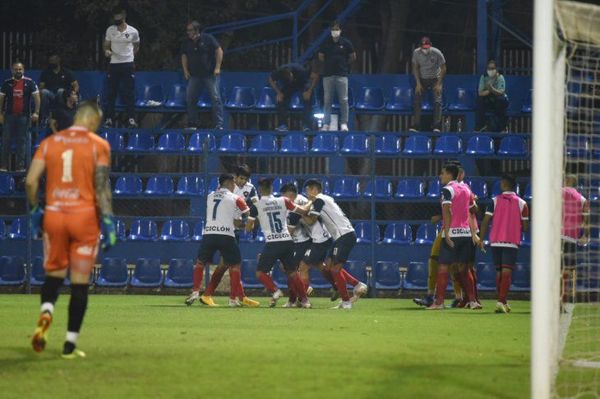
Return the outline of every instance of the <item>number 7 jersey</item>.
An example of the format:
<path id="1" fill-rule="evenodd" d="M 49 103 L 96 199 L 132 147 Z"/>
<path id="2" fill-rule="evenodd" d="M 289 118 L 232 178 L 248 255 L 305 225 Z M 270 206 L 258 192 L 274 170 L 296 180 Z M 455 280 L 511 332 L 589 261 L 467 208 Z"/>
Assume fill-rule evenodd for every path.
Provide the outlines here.
<path id="1" fill-rule="evenodd" d="M 297 209 L 295 204 L 286 197 L 275 197 L 272 195 L 261 197 L 251 208 L 249 218 L 253 220 L 258 217 L 260 225 L 265 237 L 266 242 L 293 241 L 289 231 L 287 221 L 288 211 L 293 211 Z"/>
<path id="2" fill-rule="evenodd" d="M 210 193 L 207 197 L 207 205 L 206 222 L 203 235 L 212 234 L 217 234 L 235 237 L 234 219 L 238 218 L 238 215 L 246 213 L 249 209 L 244 199 L 225 188 L 220 188 L 215 191 Z"/>
<path id="3" fill-rule="evenodd" d="M 42 141 L 34 156 L 34 160 L 40 160 L 45 162 L 46 174 L 46 207 L 56 211 L 76 212 L 96 207 L 95 170 L 97 166 L 110 166 L 110 146 L 106 140 L 82 127 L 74 126 L 56 133 Z"/>

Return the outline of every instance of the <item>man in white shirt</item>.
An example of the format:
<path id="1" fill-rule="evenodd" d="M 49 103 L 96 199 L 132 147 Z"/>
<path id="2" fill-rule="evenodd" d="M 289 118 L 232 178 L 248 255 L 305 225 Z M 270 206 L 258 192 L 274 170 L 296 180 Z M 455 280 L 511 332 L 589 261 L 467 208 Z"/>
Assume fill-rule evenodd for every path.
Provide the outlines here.
<path id="1" fill-rule="evenodd" d="M 128 128 L 136 128 L 137 126 L 134 116 L 135 104 L 135 85 L 134 56 L 139 51 L 140 39 L 138 31 L 133 27 L 127 24 L 125 20 L 126 14 L 125 10 L 120 10 L 113 13 L 114 24 L 108 27 L 103 45 L 105 55 L 110 61 L 107 77 L 107 88 L 105 108 L 106 113 L 105 126 L 112 127 L 113 123 L 115 103 L 118 94 L 120 93 L 125 104 L 128 121 Z"/>

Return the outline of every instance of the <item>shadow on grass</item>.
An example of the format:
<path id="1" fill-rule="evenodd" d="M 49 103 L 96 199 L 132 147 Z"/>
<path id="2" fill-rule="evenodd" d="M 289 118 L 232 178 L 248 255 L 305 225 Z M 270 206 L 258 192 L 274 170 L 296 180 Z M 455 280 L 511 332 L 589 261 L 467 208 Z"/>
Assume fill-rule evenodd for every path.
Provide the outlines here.
<path id="1" fill-rule="evenodd" d="M 0 369 L 12 367 L 19 364 L 47 362 L 64 361 L 60 357 L 60 353 L 55 351 L 49 351 L 41 353 L 36 353 L 28 346 L 21 346 L 17 347 L 0 347 L 0 353 L 6 354 L 7 353 L 13 355 L 9 358 L 0 358 Z"/>

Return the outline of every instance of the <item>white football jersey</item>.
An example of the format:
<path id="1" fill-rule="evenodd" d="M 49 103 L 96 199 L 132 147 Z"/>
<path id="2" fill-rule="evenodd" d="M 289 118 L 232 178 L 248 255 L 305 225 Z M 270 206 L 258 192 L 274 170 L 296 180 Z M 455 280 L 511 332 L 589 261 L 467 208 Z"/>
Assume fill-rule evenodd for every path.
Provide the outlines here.
<path id="1" fill-rule="evenodd" d="M 112 25 L 107 28 L 105 37 L 105 41 L 110 42 L 110 49 L 112 53 L 110 63 L 113 64 L 134 62 L 134 43 L 139 43 L 140 39 L 139 32 L 133 27 L 128 24 L 123 32 L 119 31 L 116 25 Z"/>
<path id="2" fill-rule="evenodd" d="M 331 234 L 327 230 L 323 223 L 319 218 L 314 224 L 308 225 L 301 221 L 301 223 L 312 240 L 312 242 L 317 244 L 325 242 L 331 238 Z M 299 194 L 294 202 L 301 206 L 308 204 L 309 200 L 305 197 Z"/>
<path id="3" fill-rule="evenodd" d="M 258 196 L 255 187 L 251 183 L 247 182 L 243 187 L 239 187 L 236 183 L 233 193 L 243 198 L 246 202 L 248 204 L 254 203 L 258 200 Z M 236 218 L 237 220 L 241 219 L 241 212 L 238 211 L 236 214 Z"/>
<path id="4" fill-rule="evenodd" d="M 209 234 L 220 234 L 235 237 L 234 229 L 235 231 L 234 220 L 238 212 L 243 213 L 249 212 L 249 209 L 244 199 L 241 197 L 224 188 L 220 188 L 215 191 L 210 193 L 207 197 L 207 206 L 206 221 L 204 229 L 204 235 Z"/>
<path id="5" fill-rule="evenodd" d="M 328 231 L 333 237 L 336 240 L 343 235 L 353 232 L 355 231 L 350 221 L 341 209 L 335 202 L 333 198 L 320 192 L 313 202 L 313 206 L 310 212 L 310 215 L 315 216 L 319 216 Z"/>
<path id="6" fill-rule="evenodd" d="M 288 221 L 289 225 L 295 227 L 292 233 L 292 237 L 295 243 L 300 243 L 305 242 L 311 239 L 308 233 L 308 230 L 306 226 L 301 220 L 301 215 L 294 213 L 290 213 Z M 298 195 L 294 201 L 295 204 L 302 206 L 308 203 L 308 199 L 302 195 Z"/>
<path id="7" fill-rule="evenodd" d="M 266 242 L 291 241 L 292 238 L 289 232 L 287 222 L 288 212 L 296 209 L 296 205 L 286 197 L 275 197 L 272 195 L 262 197 L 254 205 L 251 210 L 249 218 L 251 220 L 258 218 L 260 225 L 265 237 Z"/>

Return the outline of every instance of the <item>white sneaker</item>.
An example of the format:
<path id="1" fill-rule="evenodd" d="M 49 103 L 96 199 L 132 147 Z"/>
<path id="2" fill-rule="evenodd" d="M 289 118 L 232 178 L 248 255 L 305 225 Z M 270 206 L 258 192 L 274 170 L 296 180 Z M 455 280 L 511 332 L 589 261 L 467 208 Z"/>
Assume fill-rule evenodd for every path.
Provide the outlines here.
<path id="1" fill-rule="evenodd" d="M 497 302 L 496 306 L 495 313 L 508 313 L 509 311 L 507 308 L 507 306 L 501 302 Z"/>
<path id="2" fill-rule="evenodd" d="M 242 305 L 237 298 L 233 299 L 230 298 L 229 301 L 229 307 L 233 308 L 238 307 L 242 307 Z"/>
<path id="3" fill-rule="evenodd" d="M 306 291 L 307 296 L 311 296 L 313 292 L 313 288 L 310 286 L 309 285 Z"/>
<path id="4" fill-rule="evenodd" d="M 270 301 L 270 307 L 275 307 L 278 299 L 279 299 L 284 296 L 284 293 L 279 289 L 274 293 L 273 293 L 271 298 Z"/>
<path id="5" fill-rule="evenodd" d="M 193 291 L 185 300 L 185 304 L 189 306 L 193 304 L 196 300 L 199 300 L 200 296 L 199 291 Z"/>
<path id="6" fill-rule="evenodd" d="M 329 131 L 329 125 L 323 125 L 320 130 L 323 131 Z"/>
<path id="7" fill-rule="evenodd" d="M 331 308 L 333 309 L 352 309 L 352 302 L 350 301 L 342 301 L 337 305 L 333 307 Z"/>
<path id="8" fill-rule="evenodd" d="M 471 309 L 472 310 L 478 310 L 482 309 L 482 305 L 480 304 L 476 301 L 472 301 L 467 304 L 467 307 Z"/>
<path id="9" fill-rule="evenodd" d="M 349 130 L 348 125 L 344 123 L 342 123 L 340 129 L 343 132 L 348 132 Z"/>
<path id="10" fill-rule="evenodd" d="M 282 304 L 282 308 L 292 308 L 296 307 L 296 304 L 289 301 L 287 301 L 283 306 Z"/>
<path id="11" fill-rule="evenodd" d="M 368 290 L 368 286 L 365 284 L 361 282 L 359 282 L 353 289 L 353 295 L 350 300 L 352 302 L 356 302 L 362 295 L 366 294 Z"/>
<path id="12" fill-rule="evenodd" d="M 309 300 L 307 298 L 306 300 L 302 301 L 301 306 L 302 308 L 307 309 L 312 308 L 312 306 Z"/>

